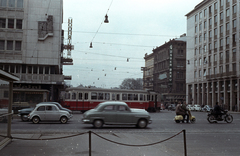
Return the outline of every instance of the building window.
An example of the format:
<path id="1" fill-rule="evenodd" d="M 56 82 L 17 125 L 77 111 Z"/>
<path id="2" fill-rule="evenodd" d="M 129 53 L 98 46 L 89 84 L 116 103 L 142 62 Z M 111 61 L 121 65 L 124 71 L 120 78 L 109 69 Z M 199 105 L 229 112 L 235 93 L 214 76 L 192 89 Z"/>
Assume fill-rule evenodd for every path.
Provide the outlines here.
<path id="1" fill-rule="evenodd" d="M 226 37 L 226 45 L 229 45 L 229 37 Z"/>
<path id="2" fill-rule="evenodd" d="M 197 67 L 197 60 L 195 60 L 194 63 L 195 67 Z"/>
<path id="3" fill-rule="evenodd" d="M 197 44 L 197 37 L 195 37 L 195 44 Z"/>
<path id="4" fill-rule="evenodd" d="M 236 46 L 236 34 L 233 34 L 232 36 L 232 40 L 233 46 Z"/>
<path id="5" fill-rule="evenodd" d="M 199 41 L 201 44 L 202 40 L 202 35 L 200 35 L 199 37 Z"/>
<path id="6" fill-rule="evenodd" d="M 209 56 L 209 60 L 208 60 L 210 64 L 211 62 L 211 56 Z"/>
<path id="7" fill-rule="evenodd" d="M 209 13 L 211 16 L 212 12 L 212 6 L 209 6 Z"/>
<path id="8" fill-rule="evenodd" d="M 217 60 L 217 56 L 218 55 L 214 54 L 214 62 L 218 61 Z"/>
<path id="9" fill-rule="evenodd" d="M 233 20 L 233 28 L 236 28 L 237 24 L 236 20 Z"/>
<path id="10" fill-rule="evenodd" d="M 207 13 L 207 9 L 205 9 L 204 12 L 204 17 L 206 17 Z"/>
<path id="11" fill-rule="evenodd" d="M 203 48 L 205 54 L 206 50 L 207 52 L 207 47 L 208 46 L 204 45 L 204 50 Z"/>
<path id="12" fill-rule="evenodd" d="M 8 7 L 14 8 L 15 6 L 15 0 L 9 0 L 8 3 Z"/>
<path id="13" fill-rule="evenodd" d="M 194 71 L 194 78 L 197 78 L 197 71 Z"/>
<path id="14" fill-rule="evenodd" d="M 217 36 L 218 32 L 217 33 L 217 28 L 215 28 L 214 31 L 214 36 Z"/>
<path id="15" fill-rule="evenodd" d="M 17 0 L 17 8 L 23 8 L 23 0 Z"/>
<path id="16" fill-rule="evenodd" d="M 220 47 L 223 47 L 223 39 L 220 39 Z"/>
<path id="17" fill-rule="evenodd" d="M 12 28 L 13 30 L 14 26 L 14 19 L 8 19 L 8 28 Z"/>
<path id="18" fill-rule="evenodd" d="M 39 69 L 39 74 L 43 74 L 43 66 L 40 66 Z"/>
<path id="19" fill-rule="evenodd" d="M 222 74 L 223 72 L 223 66 L 219 66 L 219 73 Z"/>
<path id="20" fill-rule="evenodd" d="M 237 60 L 236 59 L 236 50 L 235 47 L 232 51 L 232 55 L 233 59 Z"/>
<path id="21" fill-rule="evenodd" d="M 234 15 L 237 11 L 237 6 L 235 4 L 233 7 L 232 13 L 233 12 Z"/>
<path id="22" fill-rule="evenodd" d="M 203 76 L 206 77 L 206 69 L 204 69 L 204 71 Z"/>
<path id="23" fill-rule="evenodd" d="M 204 64 L 207 64 L 207 57 L 204 57 Z"/>
<path id="24" fill-rule="evenodd" d="M 5 50 L 5 40 L 0 40 L 0 50 Z"/>
<path id="25" fill-rule="evenodd" d="M 211 75 L 211 68 L 208 69 L 208 74 Z"/>
<path id="26" fill-rule="evenodd" d="M 202 59 L 200 57 L 199 62 L 200 67 L 202 64 Z"/>
<path id="27" fill-rule="evenodd" d="M 204 28 L 205 30 L 207 26 L 207 22 L 205 21 L 204 21 Z"/>
<path id="28" fill-rule="evenodd" d="M 223 53 L 221 51 L 220 56 L 220 60 L 223 60 Z"/>
<path id="29" fill-rule="evenodd" d="M 1 8 L 2 7 L 6 7 L 7 5 L 7 0 L 1 0 L 0 3 Z"/>
<path id="30" fill-rule="evenodd" d="M 201 77 L 202 73 L 201 69 L 200 71 L 199 69 L 199 77 Z"/>
<path id="31" fill-rule="evenodd" d="M 229 71 L 229 65 L 226 65 L 226 73 L 230 72 Z"/>
<path id="32" fill-rule="evenodd" d="M 199 31 L 203 30 L 202 29 L 202 23 L 200 23 L 199 26 Z"/>
<path id="33" fill-rule="evenodd" d="M 230 29 L 230 27 L 229 23 L 226 23 L 226 31 L 229 31 Z"/>
<path id="34" fill-rule="evenodd" d="M 45 74 L 49 74 L 49 67 L 45 67 Z"/>
<path id="35" fill-rule="evenodd" d="M 204 33 L 204 41 L 206 41 L 207 35 L 208 34 Z"/>
<path id="36" fill-rule="evenodd" d="M 236 71 L 236 63 L 233 63 L 232 66 L 232 71 Z"/>
<path id="37" fill-rule="evenodd" d="M 0 18 L 0 28 L 6 28 L 6 19 L 2 18 Z"/>
<path id="38" fill-rule="evenodd" d="M 196 14 L 195 17 L 195 22 L 199 21 L 198 20 L 198 14 Z"/>
<path id="39" fill-rule="evenodd" d="M 22 43 L 21 41 L 16 41 L 15 44 L 15 51 L 21 51 Z"/>
<path id="40" fill-rule="evenodd" d="M 202 17 L 202 12 L 200 12 L 199 15 L 199 19 L 203 18 Z"/>
<path id="41" fill-rule="evenodd" d="M 195 33 L 199 32 L 198 31 L 198 27 L 196 25 L 195 27 Z"/>
<path id="42" fill-rule="evenodd" d="M 218 68 L 214 67 L 214 75 L 218 74 L 217 73 L 217 69 Z"/>
<path id="43" fill-rule="evenodd" d="M 217 47 L 217 41 L 215 41 L 214 44 L 214 49 L 218 48 Z"/>
<path id="44" fill-rule="evenodd" d="M 21 19 L 17 19 L 16 22 L 16 29 L 22 29 L 22 20 Z"/>
<path id="45" fill-rule="evenodd" d="M 226 11 L 226 17 L 229 17 L 230 13 L 228 8 Z"/>
<path id="46" fill-rule="evenodd" d="M 222 22 L 223 18 L 223 12 L 221 12 L 220 15 L 220 19 Z"/>
<path id="47" fill-rule="evenodd" d="M 212 48 L 212 44 L 210 42 L 209 44 L 209 50 L 213 49 Z"/>
<path id="48" fill-rule="evenodd" d="M 197 55 L 197 49 L 196 47 L 195 52 L 194 54 Z"/>
<path id="49" fill-rule="evenodd" d="M 223 32 L 223 26 L 220 26 L 220 34 L 224 33 Z"/>
<path id="50" fill-rule="evenodd" d="M 210 29 L 209 34 L 209 38 L 212 38 L 212 31 Z"/>
<path id="51" fill-rule="evenodd" d="M 217 10 L 218 4 L 216 2 L 214 5 L 214 10 Z"/>
<path id="52" fill-rule="evenodd" d="M 225 0 L 220 0 L 220 6 L 223 6 L 223 1 Z"/>
<path id="53" fill-rule="evenodd" d="M 209 22 L 209 26 L 212 26 L 212 19 L 210 17 Z"/>
<path id="54" fill-rule="evenodd" d="M 7 41 L 7 50 L 13 50 L 13 41 Z"/>
<path id="55" fill-rule="evenodd" d="M 217 23 L 218 19 L 217 20 L 217 16 L 218 15 L 214 16 L 214 23 Z"/>

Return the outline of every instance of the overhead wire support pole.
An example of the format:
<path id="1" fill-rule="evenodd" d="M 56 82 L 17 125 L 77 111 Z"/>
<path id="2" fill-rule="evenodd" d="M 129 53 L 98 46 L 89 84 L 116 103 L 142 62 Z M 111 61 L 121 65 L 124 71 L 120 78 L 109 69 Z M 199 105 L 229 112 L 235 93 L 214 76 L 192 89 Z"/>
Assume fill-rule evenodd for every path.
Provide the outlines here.
<path id="1" fill-rule="evenodd" d="M 186 130 L 184 128 L 183 132 L 184 146 L 184 156 L 187 156 L 187 152 L 186 141 Z"/>

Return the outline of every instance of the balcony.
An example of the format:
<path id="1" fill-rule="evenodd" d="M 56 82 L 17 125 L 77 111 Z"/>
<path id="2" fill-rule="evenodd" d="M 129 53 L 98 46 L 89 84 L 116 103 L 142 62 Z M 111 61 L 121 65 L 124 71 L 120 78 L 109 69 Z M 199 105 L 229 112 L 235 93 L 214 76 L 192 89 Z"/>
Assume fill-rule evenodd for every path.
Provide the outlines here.
<path id="1" fill-rule="evenodd" d="M 20 81 L 15 82 L 18 83 L 29 83 L 46 84 L 63 84 L 64 79 L 64 75 L 56 74 L 51 74 L 53 75 L 47 74 L 14 74 L 20 78 Z"/>
<path id="2" fill-rule="evenodd" d="M 236 71 L 233 71 L 229 72 L 221 73 L 217 74 L 207 75 L 206 78 L 208 80 L 212 80 L 216 79 L 227 78 L 236 77 L 237 72 Z"/>

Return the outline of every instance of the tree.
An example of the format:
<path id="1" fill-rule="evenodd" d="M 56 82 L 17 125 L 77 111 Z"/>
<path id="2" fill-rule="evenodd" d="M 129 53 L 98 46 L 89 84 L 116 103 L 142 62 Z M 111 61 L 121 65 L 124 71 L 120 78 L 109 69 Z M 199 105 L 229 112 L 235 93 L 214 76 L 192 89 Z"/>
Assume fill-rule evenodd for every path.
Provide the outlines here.
<path id="1" fill-rule="evenodd" d="M 122 83 L 119 87 L 121 89 L 143 89 L 143 79 L 141 78 L 134 79 L 132 78 L 128 78 L 124 79 Z"/>

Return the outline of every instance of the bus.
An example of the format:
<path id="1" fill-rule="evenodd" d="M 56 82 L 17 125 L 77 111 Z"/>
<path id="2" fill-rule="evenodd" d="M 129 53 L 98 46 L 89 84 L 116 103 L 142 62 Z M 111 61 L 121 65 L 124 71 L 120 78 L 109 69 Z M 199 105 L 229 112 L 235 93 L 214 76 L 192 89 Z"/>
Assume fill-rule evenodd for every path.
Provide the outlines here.
<path id="1" fill-rule="evenodd" d="M 74 111 L 74 110 L 84 112 L 97 106 L 99 103 L 107 101 L 122 101 L 126 103 L 127 103 L 130 108 L 135 108 L 144 109 L 148 111 L 155 111 L 158 109 L 160 110 L 161 103 L 160 102 L 160 95 L 157 93 L 153 91 L 141 90 L 136 90 L 114 89 L 92 88 L 72 87 L 71 88 L 67 88 L 62 94 L 62 103 L 61 101 L 62 106 Z"/>

